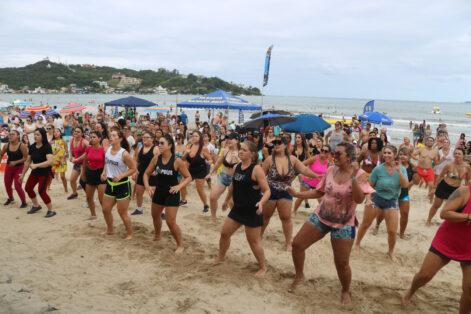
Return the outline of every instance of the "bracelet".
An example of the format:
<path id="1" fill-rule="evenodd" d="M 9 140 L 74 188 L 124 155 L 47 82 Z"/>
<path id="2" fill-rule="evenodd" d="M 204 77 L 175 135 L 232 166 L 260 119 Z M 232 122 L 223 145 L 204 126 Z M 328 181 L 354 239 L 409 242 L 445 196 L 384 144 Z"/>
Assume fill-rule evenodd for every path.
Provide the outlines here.
<path id="1" fill-rule="evenodd" d="M 357 182 L 357 177 L 356 176 L 354 177 L 351 178 L 352 183 Z"/>

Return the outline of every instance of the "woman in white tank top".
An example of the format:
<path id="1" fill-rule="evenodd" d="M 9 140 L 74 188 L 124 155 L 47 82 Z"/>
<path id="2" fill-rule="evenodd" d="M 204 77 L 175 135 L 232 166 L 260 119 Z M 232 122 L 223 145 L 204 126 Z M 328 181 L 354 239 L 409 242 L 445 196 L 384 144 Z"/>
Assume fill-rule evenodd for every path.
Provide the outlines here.
<path id="1" fill-rule="evenodd" d="M 127 230 L 127 235 L 126 239 L 132 239 L 132 230 L 130 217 L 128 214 L 128 208 L 131 196 L 131 189 L 129 177 L 136 172 L 136 165 L 129 152 L 129 145 L 121 130 L 116 127 L 112 127 L 110 134 L 110 141 L 111 145 L 106 152 L 105 157 L 105 167 L 101 179 L 106 182 L 105 194 L 103 200 L 102 209 L 107 226 L 107 230 L 100 234 L 105 235 L 113 234 L 113 222 L 112 209 L 116 203 L 118 212 Z"/>

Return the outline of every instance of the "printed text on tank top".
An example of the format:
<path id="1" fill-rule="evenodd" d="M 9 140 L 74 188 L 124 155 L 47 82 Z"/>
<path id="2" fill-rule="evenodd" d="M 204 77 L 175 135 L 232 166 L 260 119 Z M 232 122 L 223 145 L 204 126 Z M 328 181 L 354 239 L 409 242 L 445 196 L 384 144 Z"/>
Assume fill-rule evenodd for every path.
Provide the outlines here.
<path id="1" fill-rule="evenodd" d="M 157 178 L 157 186 L 173 186 L 178 184 L 178 172 L 175 168 L 175 155 L 171 155 L 170 157 L 164 165 L 163 155 L 159 155 L 156 165 L 155 171 Z"/>
<path id="2" fill-rule="evenodd" d="M 240 172 L 237 171 L 234 173 L 233 180 L 237 182 L 243 182 L 241 181 L 249 182 L 250 179 L 250 183 L 249 186 L 253 188 L 255 190 L 259 190 L 260 188 L 257 182 L 252 179 L 252 170 L 250 173 L 250 178 L 246 178 L 246 175 L 248 175 L 243 173 L 249 168 L 256 165 L 257 164 L 250 164 L 246 166 L 244 166 L 241 162 L 240 164 Z"/>
<path id="3" fill-rule="evenodd" d="M 129 169 L 122 159 L 122 156 L 125 150 L 126 149 L 122 148 L 117 152 L 114 152 L 114 155 L 112 150 L 112 146 L 110 146 L 107 151 L 105 155 L 106 174 L 108 178 L 112 179 L 114 175 L 120 175 L 124 173 Z"/>
<path id="4" fill-rule="evenodd" d="M 290 155 L 286 156 L 288 159 L 288 172 L 283 175 L 278 172 L 276 164 L 275 156 L 273 154 L 273 159 L 271 167 L 269 169 L 267 179 L 269 186 L 277 190 L 284 190 L 288 186 L 290 186 L 291 182 L 296 175 L 295 171 L 291 163 Z"/>

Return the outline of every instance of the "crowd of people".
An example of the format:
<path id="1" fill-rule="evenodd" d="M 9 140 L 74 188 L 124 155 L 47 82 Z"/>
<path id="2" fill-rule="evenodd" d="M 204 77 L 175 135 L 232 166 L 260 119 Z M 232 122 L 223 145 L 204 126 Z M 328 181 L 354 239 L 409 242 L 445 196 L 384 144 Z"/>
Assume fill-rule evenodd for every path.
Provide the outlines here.
<path id="1" fill-rule="evenodd" d="M 77 199 L 80 190 L 84 190 L 90 214 L 86 221 L 97 220 L 96 193 L 106 225 L 103 236 L 115 232 L 112 211 L 115 206 L 127 232 L 126 239 L 133 237 L 131 216 L 143 214 L 146 194 L 152 199 L 151 213 L 154 227 L 154 240 L 159 240 L 164 219 L 176 243 L 176 255 L 184 251 L 182 232 L 177 222 L 178 207 L 188 206 L 187 193 L 193 180 L 202 206 L 211 223 L 215 223 L 220 201 L 222 210 L 230 209 L 220 233 L 219 254 L 211 263 L 215 265 L 224 262 L 234 232 L 243 225 L 248 243 L 258 263 L 257 277 L 263 277 L 267 270 L 262 238 L 276 209 L 280 218 L 287 251 L 291 251 L 296 275 L 289 289 L 292 293 L 304 279 L 305 250 L 330 232 L 334 261 L 342 288 L 341 303 L 351 303 L 350 287 L 352 272 L 349 263 L 351 250 L 358 251 L 368 229 L 375 220 L 374 235 L 384 219 L 387 229 L 388 257 L 395 262 L 396 233 L 399 227 L 399 237 L 405 240 L 411 196 L 409 191 L 413 185 L 425 186 L 432 206 L 424 222 L 428 227 L 444 202 L 440 217 L 445 220 L 439 228 L 421 267 L 403 298 L 403 305 L 407 306 L 415 292 L 433 278 L 436 273 L 451 260 L 460 261 L 463 271 L 463 292 L 459 310 L 464 313 L 471 312 L 471 245 L 467 240 L 471 233 L 471 183 L 470 144 L 463 133 L 456 145 L 451 145 L 445 124 L 440 125 L 433 135 L 429 125 L 422 123 L 423 134 L 417 139 L 414 131 L 412 144 L 408 137 L 397 147 L 391 144 L 386 128 L 377 129 L 368 124 L 362 128 L 356 119 L 350 126 L 338 120 L 332 131 L 293 135 L 276 126 L 257 129 L 242 129 L 229 122 L 223 112 L 203 122 L 198 111 L 195 115 L 195 124 L 191 126 L 185 112 L 160 114 L 154 120 L 148 115 L 140 115 L 134 110 L 108 114 L 99 106 L 97 114 L 81 113 L 48 116 L 33 113 L 25 119 L 19 119 L 17 109 L 2 117 L 7 137 L 0 153 L 0 157 L 8 156 L 4 177 L 5 188 L 8 196 L 4 206 L 14 205 L 13 186 L 21 202 L 19 208 L 28 208 L 25 191 L 32 204 L 26 214 L 34 214 L 42 210 L 37 193 L 47 209 L 45 218 L 55 217 L 58 211 L 48 193 L 52 180 L 60 180 L 68 200 Z M 312 214 L 293 238 L 293 218 L 304 201 L 305 208 L 310 208 L 309 199 L 317 199 L 318 203 Z M 358 228 L 356 212 L 357 204 L 365 204 L 361 223 Z M 293 180 L 299 180 L 299 191 L 292 186 Z M 136 201 L 136 209 L 129 208 L 133 197 Z M 208 196 L 204 185 L 211 189 Z"/>

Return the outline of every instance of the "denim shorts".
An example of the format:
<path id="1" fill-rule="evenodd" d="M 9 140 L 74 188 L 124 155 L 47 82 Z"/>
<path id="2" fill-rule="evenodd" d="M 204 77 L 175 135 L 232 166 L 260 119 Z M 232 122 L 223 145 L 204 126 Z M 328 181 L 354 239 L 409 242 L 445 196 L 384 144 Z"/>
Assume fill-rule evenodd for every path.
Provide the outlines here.
<path id="1" fill-rule="evenodd" d="M 232 176 L 228 175 L 222 171 L 221 171 L 217 177 L 217 182 L 223 186 L 228 187 L 229 187 L 232 182 Z"/>
<path id="2" fill-rule="evenodd" d="M 74 163 L 73 166 L 73 170 L 79 171 L 80 172 L 82 168 L 82 164 L 80 164 Z"/>
<path id="3" fill-rule="evenodd" d="M 353 226 L 344 226 L 344 227 L 340 229 L 331 227 L 325 224 L 319 220 L 318 216 L 314 213 L 309 217 L 308 221 L 311 223 L 324 234 L 331 232 L 331 238 L 334 239 L 354 239 L 356 235 L 356 228 Z"/>
<path id="4" fill-rule="evenodd" d="M 385 210 L 392 209 L 398 209 L 398 201 L 397 199 L 393 199 L 389 200 L 383 198 L 376 193 L 373 193 L 371 197 L 372 202 L 373 202 L 375 207 L 379 209 Z"/>
<path id="5" fill-rule="evenodd" d="M 292 201 L 293 199 L 291 195 L 286 191 L 285 190 L 281 190 L 273 189 L 271 186 L 270 189 L 271 195 L 270 193 L 269 201 L 276 201 L 280 199 L 284 199 Z"/>
<path id="6" fill-rule="evenodd" d="M 301 181 L 300 185 L 308 189 L 314 189 L 316 188 L 309 185 L 309 184 L 304 181 Z"/>

